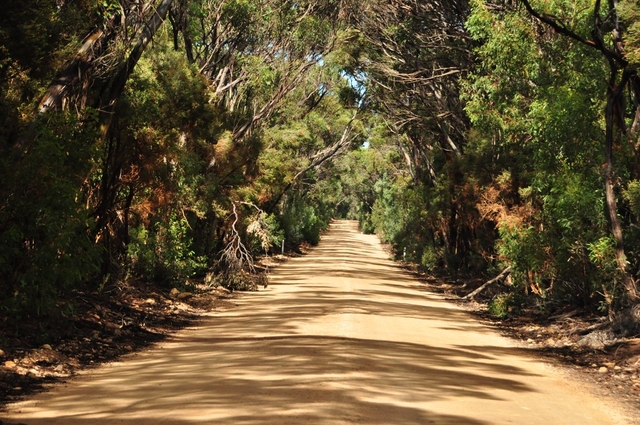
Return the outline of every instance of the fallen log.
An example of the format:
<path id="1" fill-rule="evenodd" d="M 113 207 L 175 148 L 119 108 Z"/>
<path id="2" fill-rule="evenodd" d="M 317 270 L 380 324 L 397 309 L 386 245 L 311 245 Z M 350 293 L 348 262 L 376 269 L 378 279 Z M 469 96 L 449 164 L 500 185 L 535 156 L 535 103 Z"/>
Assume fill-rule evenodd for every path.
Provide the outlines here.
<path id="1" fill-rule="evenodd" d="M 506 278 L 511 272 L 511 266 L 506 267 L 499 275 L 492 279 L 486 282 L 482 285 L 473 291 L 461 298 L 465 300 L 473 299 L 484 290 L 491 285 L 495 283 L 500 282 Z"/>

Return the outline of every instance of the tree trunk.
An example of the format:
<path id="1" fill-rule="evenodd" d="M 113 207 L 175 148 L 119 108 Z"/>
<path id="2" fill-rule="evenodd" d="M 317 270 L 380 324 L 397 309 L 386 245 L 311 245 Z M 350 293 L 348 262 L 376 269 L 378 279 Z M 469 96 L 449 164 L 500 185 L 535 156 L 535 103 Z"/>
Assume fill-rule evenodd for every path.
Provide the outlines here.
<path id="1" fill-rule="evenodd" d="M 103 53 L 106 46 L 107 36 L 102 29 L 99 29 L 87 37 L 78 51 L 75 59 L 68 64 L 65 68 L 58 73 L 47 89 L 38 106 L 38 112 L 42 113 L 52 111 L 63 110 L 68 104 L 68 99 L 74 88 L 79 82 L 86 78 L 86 73 L 92 61 Z M 83 101 L 79 109 L 85 107 Z"/>
<path id="2" fill-rule="evenodd" d="M 628 88 L 630 81 L 636 77 L 636 71 L 630 67 L 625 57 L 622 33 L 617 13 L 618 2 L 614 0 L 609 0 L 609 11 L 608 18 L 613 18 L 613 27 L 609 30 L 613 40 L 613 46 L 608 48 L 605 39 L 605 26 L 601 16 L 601 0 L 596 1 L 594 7 L 594 25 L 592 33 L 594 40 L 588 40 L 570 30 L 569 27 L 559 22 L 557 17 L 540 13 L 533 9 L 528 0 L 520 0 L 530 14 L 559 33 L 569 37 L 585 45 L 600 51 L 609 64 L 610 72 L 605 115 L 606 128 L 605 143 L 605 191 L 606 213 L 610 224 L 611 232 L 616 243 L 616 264 L 621 275 L 627 298 L 631 301 L 637 301 L 639 297 L 635 281 L 629 273 L 623 240 L 622 228 L 617 212 L 617 202 L 614 188 L 615 184 L 615 178 L 613 164 L 613 146 L 615 135 L 616 118 L 622 118 L 618 124 L 621 130 L 625 131 L 622 98 L 624 90 Z M 620 70 L 624 70 L 621 81 L 617 81 Z"/>
<path id="3" fill-rule="evenodd" d="M 607 98 L 606 113 L 605 170 L 605 191 L 606 211 L 609 221 L 612 234 L 616 243 L 616 262 L 622 277 L 625 290 L 628 298 L 634 301 L 638 299 L 638 294 L 636 285 L 628 270 L 627 263 L 627 259 L 625 251 L 621 224 L 617 212 L 617 202 L 614 187 L 613 153 L 615 106 L 621 93 L 613 88 L 614 84 L 611 84 Z M 611 81 L 615 81 L 616 70 L 612 68 L 612 76 Z"/>

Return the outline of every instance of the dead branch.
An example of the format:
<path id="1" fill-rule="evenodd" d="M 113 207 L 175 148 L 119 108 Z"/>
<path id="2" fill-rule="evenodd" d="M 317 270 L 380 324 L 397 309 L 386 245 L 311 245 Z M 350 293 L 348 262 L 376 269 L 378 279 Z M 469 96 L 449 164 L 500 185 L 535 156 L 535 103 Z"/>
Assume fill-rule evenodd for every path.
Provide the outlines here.
<path id="1" fill-rule="evenodd" d="M 230 240 L 222 251 L 220 257 L 220 263 L 222 263 L 228 271 L 235 272 L 246 269 L 253 274 L 255 273 L 255 268 L 253 258 L 246 246 L 242 243 L 241 236 L 236 227 L 239 220 L 236 204 L 233 202 L 233 210 L 232 212 L 233 220 L 231 228 Z"/>
<path id="2" fill-rule="evenodd" d="M 253 222 L 254 229 L 247 229 L 248 233 L 257 234 L 258 237 L 268 238 L 265 232 L 266 225 L 260 221 L 260 215 L 264 212 L 252 203 L 244 202 L 233 202 L 231 215 L 232 219 L 231 227 L 228 236 L 228 241 L 225 247 L 219 254 L 219 258 L 214 268 L 220 273 L 211 280 L 211 284 L 216 286 L 221 285 L 231 290 L 257 290 L 258 286 L 262 286 L 266 288 L 268 284 L 268 274 L 256 268 L 252 254 L 242 241 L 242 236 L 236 226 L 240 220 L 240 216 L 237 208 L 237 204 L 247 205 L 256 209 L 259 215 L 257 220 Z"/>
<path id="3" fill-rule="evenodd" d="M 492 279 L 486 282 L 478 288 L 465 296 L 461 298 L 465 300 L 473 299 L 484 290 L 489 286 L 497 282 L 503 281 L 511 272 L 511 266 L 506 267 L 499 275 Z"/>

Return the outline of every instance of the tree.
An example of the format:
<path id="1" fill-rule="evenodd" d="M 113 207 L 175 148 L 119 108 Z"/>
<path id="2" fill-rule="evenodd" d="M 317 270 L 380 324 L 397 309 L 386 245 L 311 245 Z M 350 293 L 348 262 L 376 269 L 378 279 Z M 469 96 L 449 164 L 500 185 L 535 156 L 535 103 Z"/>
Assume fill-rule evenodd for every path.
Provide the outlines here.
<path id="1" fill-rule="evenodd" d="M 55 298 L 66 290 L 90 281 L 95 287 L 116 284 L 129 273 L 146 275 L 166 284 L 184 281 L 214 264 L 233 229 L 232 211 L 237 204 L 235 233 L 246 243 L 252 238 L 249 228 L 256 212 L 245 206 L 253 202 L 265 129 L 279 122 L 278 111 L 295 91 L 295 117 L 307 114 L 325 98 L 305 80 L 318 68 L 333 45 L 340 24 L 339 11 L 331 1 L 287 2 L 275 0 L 256 2 L 229 0 L 194 2 L 187 0 L 76 2 L 43 2 L 35 0 L 13 4 L 0 20 L 2 105 L 3 159 L 0 163 L 0 237 L 4 242 L 0 255 L 0 272 L 5 306 L 22 304 L 40 311 L 55 304 Z M 38 265 L 57 256 L 67 258 L 74 267 L 58 268 L 41 280 Z M 41 192 L 52 196 L 34 195 L 38 202 L 21 202 L 21 195 Z M 309 236 L 316 237 L 326 218 L 326 210 Z M 318 147 L 320 151 L 337 140 L 327 137 L 312 136 L 328 145 Z M 173 34 L 159 30 L 168 16 Z M 29 41 L 29 51 L 19 40 Z"/>
<path id="2" fill-rule="evenodd" d="M 590 38 L 575 31 L 566 23 L 553 15 L 538 11 L 529 0 L 521 0 L 527 11 L 539 21 L 549 26 L 559 33 L 598 51 L 609 65 L 609 72 L 605 112 L 605 123 L 606 127 L 604 148 L 605 156 L 605 185 L 606 209 L 611 228 L 611 232 L 616 242 L 616 261 L 622 277 L 627 297 L 634 302 L 639 298 L 636 284 L 628 269 L 627 257 L 625 252 L 622 228 L 618 215 L 617 201 L 615 191 L 615 175 L 613 158 L 614 144 L 627 129 L 626 123 L 624 95 L 628 91 L 633 98 L 639 94 L 636 68 L 630 66 L 625 54 L 624 41 L 624 28 L 619 18 L 618 1 L 609 1 L 607 6 L 603 6 L 599 0 L 593 6 L 593 17 Z M 639 126 L 640 113 L 638 100 L 631 98 L 634 105 L 632 128 Z M 635 144 L 634 149 L 639 158 Z"/>
<path id="3" fill-rule="evenodd" d="M 473 3 L 473 11 L 466 25 L 479 44 L 476 52 L 479 64 L 466 86 L 467 111 L 474 125 L 468 145 L 483 158 L 490 159 L 494 183 L 485 180 L 484 198 L 478 207 L 484 216 L 495 221 L 499 228 L 498 252 L 513 268 L 515 280 L 525 282 L 525 287 L 547 298 L 551 292 L 594 306 L 600 301 L 611 310 L 625 305 L 618 288 L 622 282 L 627 300 L 633 300 L 633 280 L 620 248 L 621 235 L 616 236 L 612 229 L 621 224 L 618 214 L 625 209 L 610 209 L 615 182 L 633 175 L 635 154 L 629 144 L 615 142 L 620 161 L 613 181 L 612 145 L 602 150 L 603 141 L 610 140 L 613 122 L 602 113 L 611 102 L 603 76 L 611 73 L 610 63 L 586 38 L 593 27 L 593 10 L 591 6 L 574 8 L 560 3 L 536 17 L 526 10 L 513 8 L 509 5 L 478 1 Z M 562 23 L 554 16 L 564 16 L 571 28 Z M 561 25 L 556 30 L 541 19 Z M 572 37 L 557 37 L 558 33 L 572 32 Z M 599 101 L 596 93 L 603 94 Z"/>

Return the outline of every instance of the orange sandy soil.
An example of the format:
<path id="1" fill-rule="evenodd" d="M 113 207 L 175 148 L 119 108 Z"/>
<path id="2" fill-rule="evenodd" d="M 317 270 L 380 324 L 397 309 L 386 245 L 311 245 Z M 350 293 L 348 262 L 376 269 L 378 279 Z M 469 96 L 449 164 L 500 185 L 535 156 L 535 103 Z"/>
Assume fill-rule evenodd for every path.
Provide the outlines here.
<path id="1" fill-rule="evenodd" d="M 269 288 L 239 296 L 221 290 L 190 294 L 151 293 L 131 287 L 111 296 L 78 294 L 78 319 L 64 327 L 3 328 L 0 381 L 6 407 L 0 414 L 4 423 L 45 424 L 298 424 L 302 423 L 325 424 L 613 424 L 638 423 L 636 340 L 627 340 L 610 351 L 586 352 L 572 348 L 569 335 L 561 335 L 562 325 L 575 327 L 578 319 L 566 316 L 559 324 L 532 321 L 493 322 L 445 299 L 451 296 L 435 292 L 452 289 L 437 281 L 424 282 L 390 261 L 376 237 L 359 234 L 356 222 L 341 221 L 333 223 L 319 246 L 272 269 Z M 503 337 L 498 331 L 507 331 L 518 338 Z M 40 387 L 48 391 L 34 393 Z"/>

